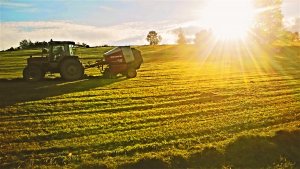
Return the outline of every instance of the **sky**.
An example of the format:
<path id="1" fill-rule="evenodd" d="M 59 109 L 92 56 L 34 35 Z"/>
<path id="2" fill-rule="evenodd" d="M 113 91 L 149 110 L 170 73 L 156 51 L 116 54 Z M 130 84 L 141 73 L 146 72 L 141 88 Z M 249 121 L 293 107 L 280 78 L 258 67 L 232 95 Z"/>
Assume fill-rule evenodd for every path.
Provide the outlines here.
<path id="1" fill-rule="evenodd" d="M 140 45 L 147 44 L 145 37 L 149 31 L 154 30 L 158 32 L 163 38 L 162 43 L 169 44 L 175 43 L 177 38 L 175 33 L 178 28 L 182 28 L 188 38 L 192 39 L 195 34 L 200 30 L 205 28 L 201 22 L 201 11 L 203 11 L 209 0 L 87 0 L 83 1 L 79 0 L 0 0 L 0 50 L 18 46 L 20 41 L 24 39 L 29 39 L 34 42 L 36 41 L 63 40 L 69 40 L 88 44 L 91 46 L 106 45 Z M 300 0 L 283 0 L 282 11 L 284 15 L 284 22 L 286 27 L 292 31 L 300 31 Z M 228 0 L 231 4 L 235 0 Z M 220 1 L 228 1 L 226 0 L 219 0 Z"/>

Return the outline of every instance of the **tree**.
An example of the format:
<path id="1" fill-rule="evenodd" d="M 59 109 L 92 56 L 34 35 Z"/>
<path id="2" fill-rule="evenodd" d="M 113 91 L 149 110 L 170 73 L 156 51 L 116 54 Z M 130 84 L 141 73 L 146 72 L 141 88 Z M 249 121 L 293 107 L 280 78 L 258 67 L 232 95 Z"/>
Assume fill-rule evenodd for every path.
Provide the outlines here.
<path id="1" fill-rule="evenodd" d="M 14 51 L 16 50 L 12 47 L 6 50 L 7 51 Z"/>
<path id="2" fill-rule="evenodd" d="M 254 0 L 254 7 L 259 11 L 255 17 L 254 34 L 258 37 L 259 41 L 263 41 L 267 43 L 271 43 L 283 36 L 284 32 L 284 29 L 282 21 L 283 20 L 283 16 L 281 12 L 281 8 L 282 0 Z"/>
<path id="3" fill-rule="evenodd" d="M 180 29 L 176 30 L 178 38 L 177 40 L 177 44 L 182 45 L 186 44 L 187 42 L 185 35 L 182 29 L 183 28 L 178 28 Z"/>
<path id="4" fill-rule="evenodd" d="M 29 48 L 29 43 L 30 39 L 29 41 L 25 39 L 20 42 L 20 46 L 22 49 L 26 49 Z"/>
<path id="5" fill-rule="evenodd" d="M 194 44 L 198 45 L 208 42 L 208 41 L 212 36 L 212 32 L 207 30 L 203 30 L 201 31 L 197 33 L 196 33 L 194 41 Z"/>
<path id="6" fill-rule="evenodd" d="M 146 39 L 150 44 L 151 45 L 158 45 L 159 43 L 162 39 L 162 37 L 158 35 L 159 34 L 155 31 L 149 31 L 149 32 Z"/>
<path id="7" fill-rule="evenodd" d="M 44 41 L 43 42 L 39 42 L 37 41 L 33 44 L 33 48 L 46 48 L 48 44 L 48 43 Z"/>
<path id="8" fill-rule="evenodd" d="M 23 40 L 20 42 L 20 44 L 19 48 L 23 49 L 27 49 L 40 48 L 46 48 L 48 45 L 48 43 L 44 41 L 43 42 L 39 42 L 37 41 L 33 43 L 31 40 L 25 40 L 27 39 Z"/>
<path id="9" fill-rule="evenodd" d="M 295 32 L 293 33 L 294 37 L 293 35 L 293 41 L 300 41 L 300 39 L 299 32 Z"/>
<path id="10" fill-rule="evenodd" d="M 30 40 L 28 42 L 28 48 L 33 49 L 31 48 L 35 48 L 35 47 L 34 43 Z"/>

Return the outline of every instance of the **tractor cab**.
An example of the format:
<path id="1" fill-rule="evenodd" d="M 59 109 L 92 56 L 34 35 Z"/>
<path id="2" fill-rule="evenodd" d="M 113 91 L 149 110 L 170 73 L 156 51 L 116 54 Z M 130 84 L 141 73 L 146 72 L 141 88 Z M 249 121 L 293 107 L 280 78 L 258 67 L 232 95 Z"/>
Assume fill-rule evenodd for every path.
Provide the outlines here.
<path id="1" fill-rule="evenodd" d="M 74 56 L 74 52 L 73 50 L 75 43 L 71 41 L 50 41 L 49 44 L 49 50 L 48 55 L 50 63 L 51 62 L 60 62 L 63 58 L 71 56 Z"/>

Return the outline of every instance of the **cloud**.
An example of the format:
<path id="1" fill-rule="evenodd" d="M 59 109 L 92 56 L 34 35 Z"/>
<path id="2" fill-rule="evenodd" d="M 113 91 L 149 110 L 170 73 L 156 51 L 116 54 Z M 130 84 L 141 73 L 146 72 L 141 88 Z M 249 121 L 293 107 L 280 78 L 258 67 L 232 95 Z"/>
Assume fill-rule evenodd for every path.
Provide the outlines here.
<path id="1" fill-rule="evenodd" d="M 49 41 L 50 39 L 57 40 L 69 40 L 77 42 L 83 42 L 89 44 L 90 46 L 94 46 L 106 44 L 113 45 L 142 45 L 147 44 L 145 37 L 149 31 L 154 30 L 158 32 L 163 38 L 162 43 L 174 43 L 176 40 L 176 35 L 173 34 L 172 31 L 173 30 L 185 24 L 186 23 L 178 23 L 167 21 L 151 22 L 131 22 L 110 26 L 105 26 L 99 27 L 91 25 L 86 25 L 65 21 L 41 21 L 37 22 L 4 22 L 0 23 L 0 40 L 1 38 L 0 47 L 1 50 L 10 48 L 11 47 L 17 47 L 20 41 L 24 39 L 29 39 L 34 42 L 37 41 Z"/>
<path id="2" fill-rule="evenodd" d="M 40 10 L 34 6 L 34 5 L 30 3 L 16 2 L 5 0 L 0 0 L 0 5 L 1 9 L 4 8 L 6 8 L 14 11 L 28 13 L 32 13 L 37 12 Z"/>
<path id="3" fill-rule="evenodd" d="M 32 6 L 31 4 L 18 2 L 3 1 L 0 1 L 0 5 L 3 7 L 10 8 L 31 8 Z"/>

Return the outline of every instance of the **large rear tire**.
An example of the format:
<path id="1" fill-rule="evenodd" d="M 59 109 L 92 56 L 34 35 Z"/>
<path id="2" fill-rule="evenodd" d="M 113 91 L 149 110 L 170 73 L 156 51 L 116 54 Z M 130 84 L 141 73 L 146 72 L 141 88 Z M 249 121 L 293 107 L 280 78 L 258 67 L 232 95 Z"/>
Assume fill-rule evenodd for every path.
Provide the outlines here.
<path id="1" fill-rule="evenodd" d="M 62 62 L 60 66 L 60 73 L 62 78 L 68 81 L 72 81 L 77 80 L 82 78 L 84 74 L 84 69 L 82 65 L 79 61 L 80 60 L 72 59 L 67 59 L 63 61 Z"/>
<path id="2" fill-rule="evenodd" d="M 127 72 L 126 77 L 129 78 L 135 78 L 137 75 L 136 69 L 129 69 Z"/>
<path id="3" fill-rule="evenodd" d="M 35 66 L 26 66 L 23 70 L 23 79 L 27 81 L 33 81 L 31 82 L 40 81 L 43 77 L 44 79 L 45 73 L 39 68 L 41 67 Z"/>

